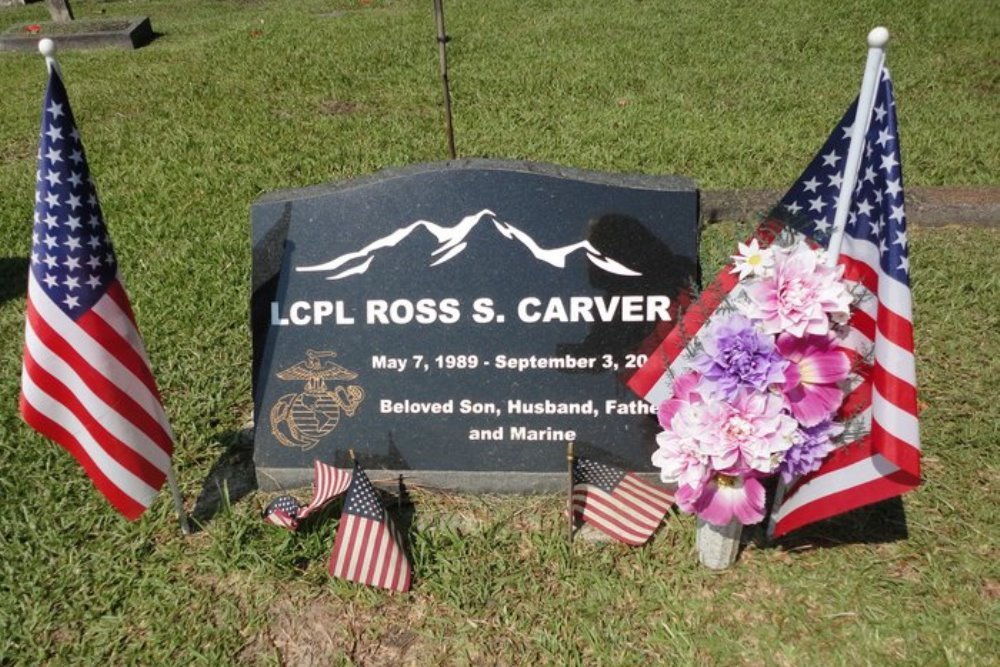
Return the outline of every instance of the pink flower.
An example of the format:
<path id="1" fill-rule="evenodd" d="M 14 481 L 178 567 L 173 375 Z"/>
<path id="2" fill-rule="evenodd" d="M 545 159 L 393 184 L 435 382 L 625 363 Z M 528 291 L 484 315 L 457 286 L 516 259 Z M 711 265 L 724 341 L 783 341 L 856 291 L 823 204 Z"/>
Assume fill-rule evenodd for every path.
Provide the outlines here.
<path id="1" fill-rule="evenodd" d="M 786 405 L 781 396 L 773 393 L 764 394 L 750 393 L 739 398 L 734 408 L 737 413 L 727 425 L 727 434 L 738 441 L 743 467 L 766 474 L 776 471 L 785 453 L 793 443 L 798 424 L 785 411 Z"/>
<path id="2" fill-rule="evenodd" d="M 685 404 L 695 400 L 700 401 L 702 396 L 696 391 L 702 377 L 697 372 L 689 372 L 677 377 L 673 385 L 673 393 L 672 397 L 660 405 L 658 411 L 658 420 L 662 428 L 668 428 L 673 415 Z"/>
<path id="3" fill-rule="evenodd" d="M 835 339 L 825 335 L 811 335 L 800 339 L 786 333 L 777 337 L 776 343 L 779 353 L 790 362 L 785 371 L 784 395 L 793 415 L 803 426 L 812 427 L 831 417 L 843 400 L 844 393 L 838 383 L 847 378 L 850 370 L 850 362 L 846 354 L 837 348 Z"/>
<path id="4" fill-rule="evenodd" d="M 801 243 L 786 249 L 773 248 L 774 273 L 747 286 L 746 291 L 750 301 L 741 305 L 745 314 L 752 319 L 759 321 L 763 332 L 771 334 L 786 332 L 799 337 L 808 334 L 828 334 L 831 322 L 845 322 L 849 315 L 850 295 L 840 279 L 843 268 L 829 269 L 819 262 L 816 252 Z"/>
<path id="5" fill-rule="evenodd" d="M 768 474 L 776 470 L 785 451 L 791 446 L 798 424 L 785 411 L 785 402 L 779 394 L 742 392 L 732 404 L 717 400 L 706 401 L 695 391 L 688 393 L 688 400 L 674 399 L 679 401 L 663 431 L 656 437 L 659 448 L 652 456 L 652 463 L 661 469 L 661 479 L 665 482 L 690 487 L 692 493 L 701 491 L 715 473 L 734 475 L 752 471 Z"/>
<path id="6" fill-rule="evenodd" d="M 661 469 L 661 480 L 667 483 L 675 483 L 700 490 L 711 476 L 712 472 L 708 454 L 702 449 L 702 443 L 710 437 L 704 431 L 701 415 L 705 407 L 700 401 L 692 402 L 681 402 L 669 425 L 656 438 L 659 448 L 652 456 L 652 463 Z"/>
<path id="7" fill-rule="evenodd" d="M 750 476 L 738 476 L 716 475 L 705 486 L 701 493 L 695 495 L 692 489 L 680 487 L 675 497 L 681 510 L 696 514 L 704 520 L 716 525 L 727 525 L 735 516 L 744 526 L 761 522 L 765 515 L 765 489 L 757 478 Z"/>

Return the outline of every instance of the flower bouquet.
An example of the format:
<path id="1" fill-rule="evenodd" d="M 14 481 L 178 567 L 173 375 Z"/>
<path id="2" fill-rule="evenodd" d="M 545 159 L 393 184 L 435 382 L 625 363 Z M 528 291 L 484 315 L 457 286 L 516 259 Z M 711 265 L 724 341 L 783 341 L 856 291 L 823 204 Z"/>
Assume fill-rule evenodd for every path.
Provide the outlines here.
<path id="1" fill-rule="evenodd" d="M 842 280 L 843 267 L 825 267 L 822 249 L 812 248 L 804 239 L 785 234 L 765 249 L 755 239 L 740 245 L 731 272 L 739 274 L 737 286 L 728 297 L 729 306 L 716 310 L 704 334 L 687 346 L 685 370 L 674 377 L 672 396 L 659 406 L 658 419 L 663 431 L 656 436 L 658 449 L 651 457 L 664 482 L 678 485 L 676 500 L 680 510 L 698 515 L 698 547 L 702 563 L 717 569 L 728 567 L 735 558 L 742 526 L 760 523 L 765 517 L 765 490 L 762 480 L 779 475 L 785 484 L 819 467 L 845 428 L 833 418 L 844 399 L 852 363 L 838 342 L 839 327 L 847 322 L 853 297 Z"/>

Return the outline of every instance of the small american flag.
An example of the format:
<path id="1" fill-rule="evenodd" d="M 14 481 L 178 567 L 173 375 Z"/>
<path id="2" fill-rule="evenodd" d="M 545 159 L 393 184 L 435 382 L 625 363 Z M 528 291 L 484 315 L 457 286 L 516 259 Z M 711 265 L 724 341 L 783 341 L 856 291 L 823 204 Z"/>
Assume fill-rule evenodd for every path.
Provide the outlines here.
<path id="1" fill-rule="evenodd" d="M 851 390 L 837 416 L 846 424 L 844 445 L 830 454 L 820 469 L 794 482 L 773 514 L 776 537 L 808 524 L 907 492 L 920 484 L 920 450 L 917 408 L 908 246 L 895 104 L 889 73 L 883 67 L 865 137 L 865 147 L 838 262 L 845 267 L 844 279 L 858 297 L 842 347 L 854 361 Z M 783 230 L 808 237 L 821 246 L 828 245 L 857 105 L 856 100 L 810 164 L 756 233 L 766 243 Z M 656 406 L 671 395 L 673 379 L 688 369 L 690 357 L 705 326 L 716 313 L 733 309 L 733 292 L 742 288 L 727 265 L 644 365 L 628 382 L 634 391 Z"/>
<path id="2" fill-rule="evenodd" d="M 300 508 L 300 504 L 294 497 L 287 495 L 277 497 L 266 507 L 262 513 L 262 518 L 266 521 L 274 525 L 292 530 L 296 530 L 299 522 Z"/>
<path id="3" fill-rule="evenodd" d="M 584 458 L 576 458 L 573 462 L 573 480 L 572 505 L 575 518 L 589 523 L 619 541 L 632 545 L 643 545 L 658 527 L 674 501 L 673 495 L 665 489 L 648 483 L 631 473 Z"/>
<path id="4" fill-rule="evenodd" d="M 350 470 L 343 470 L 323 463 L 318 460 L 314 460 L 314 474 L 313 487 L 314 493 L 312 501 L 298 512 L 299 521 L 304 519 L 316 510 L 320 509 L 333 499 L 347 491 L 352 477 Z"/>
<path id="5" fill-rule="evenodd" d="M 291 496 L 286 495 L 278 497 L 269 504 L 262 513 L 262 518 L 272 524 L 295 531 L 304 519 L 347 490 L 351 480 L 351 471 L 338 469 L 314 459 L 313 499 L 307 506 L 301 506 L 298 500 Z"/>
<path id="6" fill-rule="evenodd" d="M 333 576 L 363 584 L 402 592 L 409 591 L 412 575 L 411 566 L 403 549 L 401 536 L 387 514 L 375 489 L 359 464 L 355 463 L 353 475 L 348 489 L 340 524 L 331 556 L 329 572 Z"/>
<path id="7" fill-rule="evenodd" d="M 129 520 L 138 518 L 154 500 L 169 470 L 173 444 L 171 432 L 122 281 L 64 85 L 54 67 L 50 74 L 43 106 L 30 269 L 29 274 L 20 411 L 29 426 L 62 446 L 75 457 L 107 500 Z"/>

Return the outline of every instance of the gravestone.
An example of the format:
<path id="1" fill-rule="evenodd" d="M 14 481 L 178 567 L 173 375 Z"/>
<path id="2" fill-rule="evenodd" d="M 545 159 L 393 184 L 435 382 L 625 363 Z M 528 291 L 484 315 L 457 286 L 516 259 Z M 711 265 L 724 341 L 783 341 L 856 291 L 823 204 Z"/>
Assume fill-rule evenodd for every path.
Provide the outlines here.
<path id="1" fill-rule="evenodd" d="M 266 194 L 252 205 L 253 276 L 251 313 L 254 349 L 255 464 L 261 489 L 290 488 L 310 481 L 313 458 L 347 467 L 349 448 L 374 473 L 405 474 L 409 483 L 465 490 L 511 492 L 553 490 L 565 485 L 565 443 L 575 441 L 577 454 L 636 471 L 650 471 L 657 422 L 648 405 L 625 388 L 625 383 L 673 324 L 697 274 L 697 190 L 690 179 L 596 173 L 525 162 L 470 160 L 408 167 L 348 182 Z"/>
<path id="2" fill-rule="evenodd" d="M 52 20 L 56 22 L 68 22 L 74 19 L 72 9 L 68 0 L 45 0 Z"/>

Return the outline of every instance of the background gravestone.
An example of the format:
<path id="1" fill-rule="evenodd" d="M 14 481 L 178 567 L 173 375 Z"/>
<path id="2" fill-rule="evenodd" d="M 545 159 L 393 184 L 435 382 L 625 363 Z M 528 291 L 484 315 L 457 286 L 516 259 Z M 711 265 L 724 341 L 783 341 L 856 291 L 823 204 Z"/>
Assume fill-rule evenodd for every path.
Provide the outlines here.
<path id="1" fill-rule="evenodd" d="M 634 470 L 649 471 L 657 424 L 646 403 L 626 390 L 624 382 L 672 326 L 679 297 L 686 295 L 697 272 L 697 192 L 692 181 L 682 178 L 603 174 L 529 163 L 470 160 L 387 171 L 366 179 L 265 195 L 252 206 L 255 463 L 261 488 L 291 487 L 309 481 L 313 458 L 345 466 L 349 447 L 369 469 L 404 472 L 412 483 L 484 491 L 521 491 L 559 488 L 565 481 L 565 443 L 572 438 L 579 454 Z"/>

